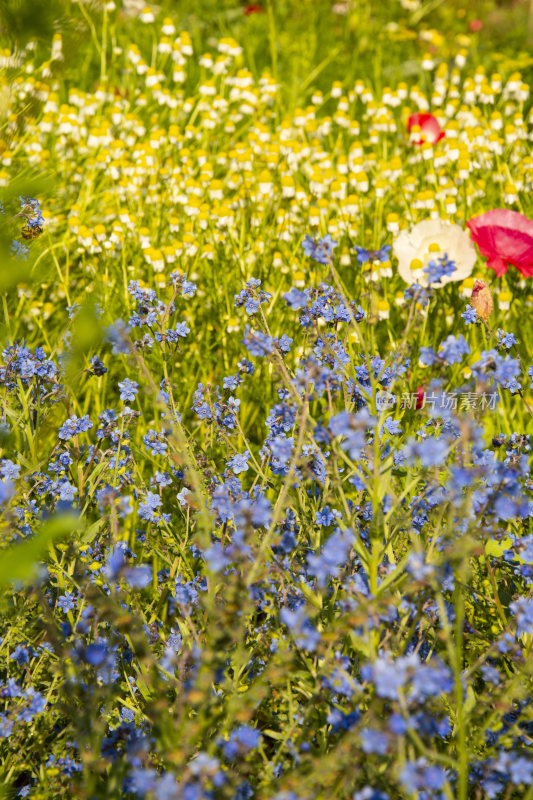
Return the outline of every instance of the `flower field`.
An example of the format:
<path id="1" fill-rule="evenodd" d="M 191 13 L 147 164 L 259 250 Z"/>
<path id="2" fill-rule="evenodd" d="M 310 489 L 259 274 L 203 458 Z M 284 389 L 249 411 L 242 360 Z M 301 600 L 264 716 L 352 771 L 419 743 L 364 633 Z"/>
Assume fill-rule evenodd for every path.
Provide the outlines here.
<path id="1" fill-rule="evenodd" d="M 7 0 L 0 12 L 0 295 L 0 798 L 195 800 L 533 800 L 533 319 L 533 57 L 533 7 L 521 2 L 410 0 L 270 0 L 256 4 L 119 0 L 55 0 L 40 4 Z"/>

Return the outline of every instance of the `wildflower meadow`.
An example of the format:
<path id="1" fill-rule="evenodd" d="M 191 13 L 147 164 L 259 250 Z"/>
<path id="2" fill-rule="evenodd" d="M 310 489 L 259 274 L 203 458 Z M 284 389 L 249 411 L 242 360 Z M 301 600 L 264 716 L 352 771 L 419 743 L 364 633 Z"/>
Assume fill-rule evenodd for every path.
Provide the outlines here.
<path id="1" fill-rule="evenodd" d="M 235 0 L 141 0 L 2 0 L 0 18 L 0 798 L 120 800 L 533 800 L 533 108 L 533 4 L 519 0 L 267 0 L 247 5 Z"/>

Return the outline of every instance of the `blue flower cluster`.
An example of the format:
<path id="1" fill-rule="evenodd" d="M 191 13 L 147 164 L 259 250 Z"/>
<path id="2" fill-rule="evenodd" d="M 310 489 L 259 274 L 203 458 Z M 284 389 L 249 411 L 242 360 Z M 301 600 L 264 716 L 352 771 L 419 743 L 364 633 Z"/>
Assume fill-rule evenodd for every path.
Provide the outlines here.
<path id="1" fill-rule="evenodd" d="M 322 756 L 346 747 L 358 770 L 347 779 L 352 798 L 449 797 L 461 786 L 482 786 L 488 797 L 508 797 L 533 785 L 533 763 L 526 749 L 531 713 L 520 684 L 531 679 L 525 666 L 533 624 L 533 537 L 530 531 L 533 503 L 529 436 L 519 432 L 483 433 L 481 412 L 467 413 L 449 400 L 457 388 L 484 397 L 491 382 L 519 402 L 522 373 L 515 336 L 499 330 L 497 346 L 476 356 L 468 378 L 459 372 L 471 347 L 460 333 L 419 351 L 419 367 L 400 343 L 380 353 L 366 311 L 329 284 L 291 289 L 280 302 L 281 316 L 259 313 L 273 298 L 252 278 L 234 300 L 256 327 L 245 327 L 239 360 L 188 393 L 181 390 L 179 344 L 188 347 L 195 306 L 187 308 L 187 322 L 174 320 L 178 304 L 195 296 L 195 285 L 177 273 L 170 282 L 168 298 L 132 280 L 127 291 L 135 306 L 126 324 L 116 320 L 74 387 L 62 363 L 19 341 L 3 349 L 0 372 L 7 442 L 0 464 L 1 515 L 15 548 L 31 544 L 50 515 L 69 513 L 74 534 L 55 544 L 27 585 L 13 584 L 11 601 L 25 618 L 24 630 L 2 631 L 0 736 L 9 753 L 26 741 L 37 766 L 30 776 L 22 765 L 14 767 L 27 796 L 43 772 L 56 775 L 59 787 L 75 787 L 88 780 L 94 797 L 112 780 L 125 798 L 250 798 L 266 768 L 271 776 L 271 797 L 289 797 L 292 778 L 312 771 Z M 412 391 L 412 372 L 428 373 L 422 407 L 403 407 L 399 398 Z M 29 422 L 28 457 L 21 458 L 13 425 L 25 414 Z M 79 380 L 106 399 L 98 408 L 83 400 Z M 472 609 L 483 601 L 489 610 L 487 626 L 476 629 Z M 39 733 L 38 745 L 27 739 L 30 722 Z M 266 413 L 253 413 L 258 390 Z M 467 763 L 451 755 L 466 747 Z M 301 800 L 317 797 L 311 785 Z"/>

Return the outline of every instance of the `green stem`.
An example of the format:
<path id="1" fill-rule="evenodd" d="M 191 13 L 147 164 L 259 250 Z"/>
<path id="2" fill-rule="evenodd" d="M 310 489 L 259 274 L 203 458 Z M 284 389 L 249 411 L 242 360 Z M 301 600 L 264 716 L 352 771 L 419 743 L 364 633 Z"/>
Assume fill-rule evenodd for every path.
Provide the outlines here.
<path id="1" fill-rule="evenodd" d="M 267 0 L 268 27 L 269 33 L 269 45 L 272 69 L 272 74 L 275 79 L 277 79 L 278 73 L 278 66 L 277 43 L 275 19 L 273 4 L 272 0 Z"/>

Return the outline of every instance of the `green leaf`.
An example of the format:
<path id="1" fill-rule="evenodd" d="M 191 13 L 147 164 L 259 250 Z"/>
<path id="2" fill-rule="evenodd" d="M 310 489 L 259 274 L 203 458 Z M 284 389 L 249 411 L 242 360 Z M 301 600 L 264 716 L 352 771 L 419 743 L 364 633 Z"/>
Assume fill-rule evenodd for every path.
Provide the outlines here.
<path id="1" fill-rule="evenodd" d="M 45 523 L 33 538 L 2 551 L 0 562 L 0 586 L 5 586 L 14 581 L 25 581 L 31 578 L 35 571 L 37 564 L 47 551 L 49 546 L 53 541 L 70 533 L 80 526 L 79 518 L 71 514 L 66 514 L 54 518 Z"/>
<path id="2" fill-rule="evenodd" d="M 10 242 L 0 241 L 0 292 L 4 292 L 21 283 L 29 279 L 32 265 L 30 261 L 18 261 L 10 255 L 9 250 Z"/>
<path id="3" fill-rule="evenodd" d="M 262 729 L 262 734 L 267 736 L 273 739 L 282 741 L 286 738 L 286 734 L 282 733 L 269 729 L 264 729 L 263 731 Z"/>
<path id="4" fill-rule="evenodd" d="M 88 527 L 81 538 L 81 541 L 85 544 L 90 544 L 95 538 L 102 528 L 104 523 L 101 519 L 99 519 Z"/>

